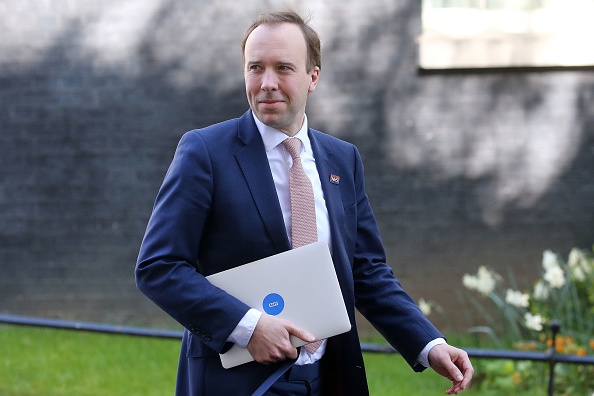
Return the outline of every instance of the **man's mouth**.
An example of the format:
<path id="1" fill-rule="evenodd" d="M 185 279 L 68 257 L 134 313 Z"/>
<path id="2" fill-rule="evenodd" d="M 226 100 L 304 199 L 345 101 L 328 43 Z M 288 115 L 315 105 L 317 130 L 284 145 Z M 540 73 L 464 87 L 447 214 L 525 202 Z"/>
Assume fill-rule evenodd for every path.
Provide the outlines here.
<path id="1" fill-rule="evenodd" d="M 262 104 L 268 105 L 273 104 L 284 102 L 282 100 L 272 99 L 262 99 L 264 100 L 259 100 L 259 103 Z"/>
<path id="2" fill-rule="evenodd" d="M 260 100 L 258 101 L 259 105 L 260 108 L 265 111 L 267 110 L 271 111 L 275 111 L 285 102 L 281 100 L 271 99 L 263 99 L 265 100 Z"/>

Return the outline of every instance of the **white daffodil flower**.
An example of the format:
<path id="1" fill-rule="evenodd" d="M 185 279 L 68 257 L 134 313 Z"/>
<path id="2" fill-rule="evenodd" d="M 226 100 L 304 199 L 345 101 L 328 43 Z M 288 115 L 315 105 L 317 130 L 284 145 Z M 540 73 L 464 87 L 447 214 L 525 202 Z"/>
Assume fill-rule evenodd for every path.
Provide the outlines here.
<path id="1" fill-rule="evenodd" d="M 524 318 L 524 325 L 529 329 L 537 331 L 541 331 L 543 328 L 544 320 L 542 316 L 538 314 L 534 315 L 528 312 L 529 313 L 525 313 Z"/>
<path id="2" fill-rule="evenodd" d="M 528 307 L 529 303 L 529 294 L 520 292 L 521 291 L 515 291 L 511 289 L 507 289 L 505 301 L 509 304 L 516 307 Z"/>

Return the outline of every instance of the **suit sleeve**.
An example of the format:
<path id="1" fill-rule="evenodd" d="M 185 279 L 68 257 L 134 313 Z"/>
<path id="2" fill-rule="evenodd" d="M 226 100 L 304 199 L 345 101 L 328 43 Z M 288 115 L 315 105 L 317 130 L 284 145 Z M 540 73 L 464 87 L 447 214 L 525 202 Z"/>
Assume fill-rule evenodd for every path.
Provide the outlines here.
<path id="1" fill-rule="evenodd" d="M 431 341 L 436 338 L 443 337 L 437 329 L 427 320 L 414 301 L 403 289 L 400 283 L 394 275 L 392 270 L 386 263 L 386 258 L 378 227 L 364 187 L 363 165 L 358 152 L 355 148 L 354 176 L 356 193 L 356 237 L 353 270 L 356 307 L 386 339 L 406 360 L 415 370 L 421 371 L 425 368 L 421 365 L 416 365 L 416 360 L 422 349 Z"/>
<path id="2" fill-rule="evenodd" d="M 213 181 L 212 176 L 212 169 L 207 148 L 198 133 L 193 131 L 185 134 L 180 141 L 175 154 L 156 199 L 140 250 L 135 272 L 137 287 L 152 301 L 211 348 L 218 351 L 224 350 L 227 338 L 250 307 L 209 283 L 201 272 L 198 258 L 203 234 L 208 231 L 207 225 L 212 202 Z"/>

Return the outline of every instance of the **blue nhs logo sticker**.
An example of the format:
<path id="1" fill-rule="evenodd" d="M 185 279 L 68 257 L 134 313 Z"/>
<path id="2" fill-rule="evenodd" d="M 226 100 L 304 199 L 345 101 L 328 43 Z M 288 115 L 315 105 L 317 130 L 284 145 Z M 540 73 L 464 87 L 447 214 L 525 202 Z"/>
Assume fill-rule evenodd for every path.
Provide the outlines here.
<path id="1" fill-rule="evenodd" d="M 284 308 L 284 301 L 280 294 L 272 293 L 267 295 L 264 299 L 262 304 L 263 306 L 264 312 L 270 315 L 277 315 L 281 313 Z"/>

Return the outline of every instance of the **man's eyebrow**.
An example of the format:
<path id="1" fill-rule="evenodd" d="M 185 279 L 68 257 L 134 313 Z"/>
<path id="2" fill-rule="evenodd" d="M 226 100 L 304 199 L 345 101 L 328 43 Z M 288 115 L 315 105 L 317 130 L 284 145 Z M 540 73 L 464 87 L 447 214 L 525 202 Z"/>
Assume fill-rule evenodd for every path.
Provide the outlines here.
<path id="1" fill-rule="evenodd" d="M 276 67 L 277 66 L 282 65 L 291 67 L 296 68 L 297 66 L 294 62 L 290 61 L 285 61 L 282 60 L 280 61 L 275 62 Z M 263 63 L 264 61 L 260 59 L 255 58 L 253 59 L 246 60 L 246 65 L 252 64 L 256 64 Z"/>
<path id="2" fill-rule="evenodd" d="M 294 68 L 298 67 L 297 66 L 294 62 L 288 61 L 281 61 L 276 63 L 278 64 L 276 65 L 281 65 L 290 66 Z"/>

